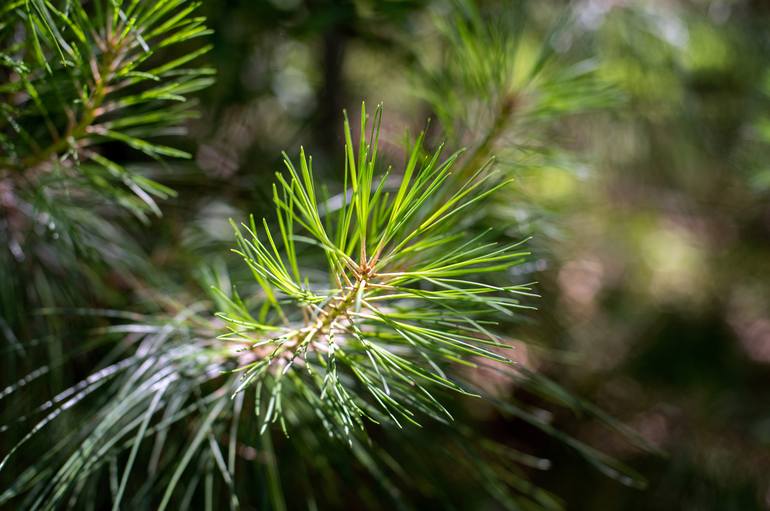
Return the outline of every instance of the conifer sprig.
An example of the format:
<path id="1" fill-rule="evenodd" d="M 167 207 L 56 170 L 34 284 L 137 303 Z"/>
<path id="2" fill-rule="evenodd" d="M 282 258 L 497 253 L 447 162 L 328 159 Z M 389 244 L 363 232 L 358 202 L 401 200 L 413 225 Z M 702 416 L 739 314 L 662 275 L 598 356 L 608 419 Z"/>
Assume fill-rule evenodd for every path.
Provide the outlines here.
<path id="1" fill-rule="evenodd" d="M 213 70 L 195 63 L 211 46 L 197 43 L 200 37 L 209 33 L 204 18 L 195 15 L 199 3 L 187 0 L 11 0 L 0 3 L 0 237 L 8 248 L 0 251 L 0 327 L 20 338 L 49 334 L 57 317 L 31 321 L 29 315 L 44 307 L 82 306 L 86 297 L 100 296 L 100 303 L 110 303 L 128 287 L 139 288 L 161 276 L 144 256 L 140 246 L 123 227 L 122 219 L 128 213 L 144 221 L 161 214 L 158 202 L 175 194 L 173 190 L 152 178 L 166 157 L 189 157 L 188 153 L 167 145 L 169 137 L 182 134 L 187 120 L 197 114 L 190 95 L 213 81 Z"/>
<path id="2" fill-rule="evenodd" d="M 158 52 L 210 33 L 203 18 L 191 15 L 199 4 L 185 0 L 133 1 L 117 0 L 85 2 L 62 0 L 14 0 L 0 8 L 0 75 L 4 77 L 0 95 L 0 176 L 20 188 L 26 183 L 35 183 L 41 175 L 54 172 L 67 178 L 72 187 L 86 187 L 143 217 L 148 212 L 161 214 L 155 199 L 168 197 L 173 191 L 109 158 L 99 149 L 102 144 L 113 142 L 123 144 L 150 158 L 189 158 L 189 153 L 150 140 L 179 133 L 185 121 L 196 114 L 192 102 L 187 101 L 188 95 L 212 83 L 213 69 L 188 65 L 210 49 L 210 45 L 180 48 L 187 52 L 172 58 L 158 58 Z"/>
<path id="3" fill-rule="evenodd" d="M 267 398 L 262 414 L 263 430 L 270 422 L 283 422 L 285 386 L 290 386 L 316 405 L 330 433 L 348 437 L 353 429 L 363 428 L 363 419 L 419 424 L 421 414 L 443 421 L 452 419 L 436 393 L 441 389 L 471 394 L 451 377 L 451 365 L 474 365 L 479 358 L 511 365 L 506 342 L 495 333 L 496 318 L 522 308 L 521 297 L 533 295 L 528 285 L 504 284 L 505 272 L 529 255 L 520 243 L 502 244 L 484 241 L 484 235 L 467 236 L 462 229 L 475 204 L 503 185 L 486 164 L 455 191 L 446 186 L 459 152 L 442 159 L 442 148 L 425 155 L 422 134 L 413 145 L 397 187 L 388 183 L 389 170 L 378 176 L 378 140 L 382 108 L 377 108 L 367 137 L 367 110 L 362 106 L 358 144 L 354 144 L 350 123 L 345 120 L 345 185 L 340 206 L 332 212 L 314 183 L 311 159 L 301 149 L 298 168 L 285 156 L 287 175 L 278 174 L 274 194 L 279 228 L 271 228 L 265 219 L 259 227 L 254 219 L 236 228 L 237 253 L 243 258 L 263 292 L 264 306 L 254 315 L 239 297 L 220 293 L 226 306 L 219 315 L 230 327 L 222 339 L 245 344 L 241 358 L 242 380 L 235 393 L 256 384 L 258 403 Z M 328 268 L 324 275 L 303 273 L 302 258 L 321 252 Z"/>

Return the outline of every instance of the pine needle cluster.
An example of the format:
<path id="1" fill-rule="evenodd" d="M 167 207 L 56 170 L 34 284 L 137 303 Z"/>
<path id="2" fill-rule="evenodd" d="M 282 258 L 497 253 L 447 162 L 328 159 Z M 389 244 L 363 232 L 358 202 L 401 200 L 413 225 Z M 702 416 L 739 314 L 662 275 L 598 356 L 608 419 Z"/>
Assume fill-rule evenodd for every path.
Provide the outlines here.
<path id="1" fill-rule="evenodd" d="M 100 154 L 99 146 L 109 142 L 122 143 L 150 158 L 169 157 L 189 158 L 189 153 L 148 140 L 178 133 L 183 122 L 195 113 L 192 103 L 186 101 L 188 95 L 212 83 L 213 69 L 187 66 L 212 47 L 206 45 L 172 59 L 158 59 L 157 54 L 210 33 L 204 24 L 204 18 L 189 15 L 197 7 L 182 0 L 139 1 L 101 0 L 85 3 L 74 1 L 12 0 L 0 9 L 0 69 L 8 78 L 0 89 L 3 114 L 0 118 L 0 143 L 5 151 L 0 167 L 10 178 L 21 173 L 28 182 L 53 169 L 63 177 L 82 178 L 95 190 L 109 195 L 116 201 L 141 216 L 147 211 L 161 213 L 153 197 L 166 198 L 172 193 L 168 188 L 131 171 Z"/>
<path id="2" fill-rule="evenodd" d="M 244 344 L 241 390 L 254 382 L 258 399 L 264 394 L 268 397 L 263 425 L 282 419 L 285 392 L 311 401 L 331 434 L 346 436 L 353 429 L 363 429 L 363 420 L 419 423 L 419 413 L 444 421 L 453 418 L 431 389 L 468 393 L 447 374 L 447 364 L 473 365 L 476 358 L 512 365 L 506 351 L 510 348 L 495 332 L 495 316 L 513 314 L 523 296 L 532 296 L 529 286 L 506 284 L 506 271 L 529 255 L 519 243 L 505 244 L 484 241 L 485 232 L 472 237 L 465 228 L 476 204 L 504 185 L 486 165 L 456 190 L 447 189 L 460 152 L 442 159 L 442 148 L 424 156 L 423 134 L 414 142 L 396 187 L 387 170 L 378 176 L 378 134 L 382 108 L 378 108 L 368 137 L 366 108 L 362 105 L 359 141 L 355 146 L 349 123 L 345 121 L 345 191 L 338 196 L 324 201 L 313 179 L 312 160 L 301 151 L 298 169 L 287 156 L 288 176 L 277 175 L 278 185 L 273 188 L 278 217 L 277 233 L 264 219 L 259 227 L 253 219 L 236 230 L 238 250 L 262 289 L 265 305 L 253 315 L 236 294 L 232 300 L 221 294 L 228 307 L 219 314 L 231 331 L 221 339 Z M 316 255 L 325 260 L 326 272 L 302 273 L 300 258 Z"/>

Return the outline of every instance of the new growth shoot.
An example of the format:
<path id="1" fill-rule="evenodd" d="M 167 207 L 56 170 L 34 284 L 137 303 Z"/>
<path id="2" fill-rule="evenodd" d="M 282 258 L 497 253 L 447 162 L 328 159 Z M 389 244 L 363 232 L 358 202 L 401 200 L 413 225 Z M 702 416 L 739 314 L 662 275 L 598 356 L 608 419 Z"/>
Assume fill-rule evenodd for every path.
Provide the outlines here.
<path id="1" fill-rule="evenodd" d="M 451 375 L 453 365 L 473 365 L 482 358 L 509 365 L 508 346 L 496 332 L 497 318 L 523 306 L 518 298 L 532 295 L 528 286 L 499 284 L 507 278 L 505 272 L 528 255 L 519 242 L 505 245 L 485 241 L 485 234 L 468 237 L 463 227 L 480 200 L 508 183 L 498 179 L 488 163 L 457 187 L 449 178 L 461 152 L 442 158 L 442 149 L 426 153 L 423 132 L 412 145 L 398 185 L 392 186 L 388 171 L 378 175 L 378 141 L 382 109 L 378 106 L 367 138 L 368 117 L 362 104 L 358 145 L 354 143 L 349 120 L 345 120 L 345 171 L 341 205 L 332 211 L 330 200 L 321 197 L 313 179 L 312 160 L 301 149 L 298 168 L 285 154 L 286 175 L 278 174 L 273 197 L 277 213 L 277 228 L 253 220 L 235 228 L 239 254 L 249 267 L 262 292 L 261 308 L 253 313 L 237 293 L 219 293 L 228 332 L 220 338 L 244 345 L 240 353 L 242 378 L 234 393 L 256 386 L 256 408 L 262 419 L 262 429 L 279 420 L 285 431 L 285 394 L 297 394 L 314 407 L 331 435 L 346 437 L 364 425 L 363 419 L 419 424 L 419 414 L 443 421 L 453 418 L 438 398 L 441 390 L 470 394 Z"/>

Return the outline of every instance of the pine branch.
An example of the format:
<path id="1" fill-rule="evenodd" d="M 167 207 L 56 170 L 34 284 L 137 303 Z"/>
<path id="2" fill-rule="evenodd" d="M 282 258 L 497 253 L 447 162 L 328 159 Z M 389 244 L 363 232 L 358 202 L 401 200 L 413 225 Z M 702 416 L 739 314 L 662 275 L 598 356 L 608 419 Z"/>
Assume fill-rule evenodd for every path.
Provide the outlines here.
<path id="1" fill-rule="evenodd" d="M 67 1 L 22 0 L 13 3 L 1 12 L 4 30 L 22 30 L 30 44 L 9 46 L 1 55 L 10 80 L 0 88 L 0 93 L 9 98 L 4 113 L 5 124 L 0 124 L 0 140 L 4 140 L 8 156 L 3 158 L 0 170 L 5 177 L 18 182 L 17 189 L 35 183 L 41 175 L 54 170 L 74 181 L 85 177 L 93 191 L 129 209 L 142 219 L 147 211 L 160 214 L 154 198 L 167 198 L 173 191 L 108 158 L 97 146 L 105 142 L 118 141 L 153 159 L 164 157 L 189 158 L 189 153 L 148 140 L 178 129 L 187 120 L 196 114 L 187 96 L 211 83 L 212 69 L 184 66 L 210 49 L 207 45 L 191 51 L 187 55 L 164 61 L 155 56 L 161 50 L 210 33 L 203 24 L 204 19 L 190 16 L 197 6 L 182 0 L 119 2 L 100 0 L 85 4 Z M 123 187 L 127 188 L 134 197 L 127 196 Z"/>
<path id="2" fill-rule="evenodd" d="M 19 164 L 18 170 L 30 172 L 35 170 L 38 165 L 65 150 L 71 148 L 72 140 L 80 140 L 90 132 L 99 131 L 91 125 L 101 112 L 103 104 L 109 88 L 116 78 L 119 64 L 127 57 L 129 48 L 128 39 L 118 41 L 114 38 L 102 39 L 97 36 L 96 43 L 97 47 L 103 48 L 101 55 L 91 58 L 90 65 L 93 73 L 91 90 L 82 106 L 83 112 L 77 120 L 77 113 L 65 106 L 65 111 L 70 121 L 63 135 L 56 135 L 49 146 L 28 157 Z"/>
<path id="3" fill-rule="evenodd" d="M 569 55 L 560 55 L 555 49 L 555 41 L 574 30 L 575 9 L 566 9 L 537 47 L 534 41 L 528 41 L 532 20 L 525 2 L 505 7 L 499 12 L 482 14 L 482 9 L 471 2 L 456 0 L 450 17 L 443 13 L 434 15 L 439 37 L 433 37 L 443 58 L 438 64 L 421 56 L 429 53 L 419 49 L 414 51 L 421 66 L 416 78 L 418 85 L 417 94 L 428 101 L 453 144 L 471 147 L 455 180 L 460 183 L 494 155 L 501 159 L 517 151 L 558 151 L 554 142 L 540 149 L 538 136 L 556 120 L 575 115 L 605 109 L 620 102 L 619 92 L 597 78 L 596 64 L 589 60 L 572 61 Z"/>
<path id="4" fill-rule="evenodd" d="M 442 186 L 450 176 L 459 152 L 440 162 L 441 150 L 422 159 L 422 135 L 414 145 L 398 187 L 387 189 L 385 175 L 376 180 L 380 107 L 375 113 L 373 126 L 367 137 L 366 107 L 362 107 L 357 156 L 349 124 L 345 123 L 346 182 L 351 186 L 339 210 L 321 215 L 322 202 L 316 195 L 311 162 L 301 151 L 299 171 L 287 158 L 288 179 L 278 174 L 279 186 L 273 189 L 281 237 L 275 239 L 265 220 L 261 236 L 254 220 L 236 231 L 240 254 L 263 290 L 266 307 L 256 319 L 236 294 L 232 299 L 220 292 L 229 307 L 220 314 L 232 330 L 222 339 L 246 344 L 238 393 L 251 384 L 270 386 L 262 430 L 271 422 L 282 421 L 282 385 L 297 386 L 324 411 L 329 432 L 349 439 L 352 430 L 363 428 L 362 418 L 419 424 L 418 412 L 444 422 L 452 417 L 434 394 L 440 389 L 469 394 L 446 373 L 453 363 L 473 364 L 474 356 L 508 364 L 513 362 L 503 354 L 507 346 L 493 331 L 495 315 L 512 315 L 512 310 L 524 307 L 517 297 L 531 295 L 529 287 L 486 283 L 484 275 L 501 273 L 527 256 L 518 244 L 502 246 L 463 236 L 460 217 L 472 210 L 474 204 L 507 183 L 495 181 L 493 173 L 483 166 L 462 187 L 446 195 Z M 296 241 L 319 247 L 327 262 L 330 287 L 302 277 Z"/>

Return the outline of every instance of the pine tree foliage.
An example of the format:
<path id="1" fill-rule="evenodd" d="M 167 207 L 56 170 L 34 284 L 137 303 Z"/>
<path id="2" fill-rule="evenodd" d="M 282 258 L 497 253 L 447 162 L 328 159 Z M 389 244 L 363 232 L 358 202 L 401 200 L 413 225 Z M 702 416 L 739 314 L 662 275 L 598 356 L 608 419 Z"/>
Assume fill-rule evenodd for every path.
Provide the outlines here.
<path id="1" fill-rule="evenodd" d="M 195 113 L 186 96 L 212 83 L 212 69 L 187 66 L 211 46 L 203 46 L 173 59 L 157 59 L 158 52 L 209 33 L 203 18 L 190 15 L 197 5 L 180 0 L 130 2 L 98 0 L 88 3 L 73 1 L 15 0 L 2 7 L 3 71 L 9 77 L 0 91 L 4 98 L 0 136 L 6 156 L 0 161 L 0 168 L 10 175 L 23 174 L 26 180 L 34 181 L 39 174 L 57 173 L 67 186 L 69 176 L 84 181 L 92 190 L 105 195 L 143 217 L 147 212 L 160 213 L 153 197 L 167 198 L 172 192 L 167 188 L 106 158 L 98 151 L 101 144 L 118 141 L 151 158 L 170 157 L 189 158 L 189 153 L 150 141 L 158 137 L 178 133 L 182 122 Z"/>
<path id="2" fill-rule="evenodd" d="M 472 371 L 479 368 L 538 397 L 544 404 L 596 418 L 631 438 L 631 431 L 514 360 L 509 338 L 522 313 L 536 302 L 530 283 L 515 281 L 511 270 L 529 256 L 522 239 L 511 240 L 504 227 L 489 228 L 488 203 L 509 186 L 511 166 L 491 158 L 510 141 L 532 153 L 530 124 L 606 104 L 611 94 L 596 83 L 588 66 L 549 69 L 553 46 L 548 41 L 521 81 L 518 45 L 522 28 L 487 24 L 471 4 L 459 3 L 455 23 L 439 21 L 445 53 L 439 68 L 424 62 L 420 93 L 431 103 L 454 149 L 468 144 L 470 151 L 432 149 L 424 132 L 407 146 L 404 166 L 388 168 L 378 142 L 382 109 L 369 116 L 362 105 L 358 131 L 345 118 L 342 186 L 330 193 L 313 172 L 312 159 L 301 149 L 298 160 L 287 157 L 272 189 L 276 216 L 233 225 L 242 272 L 211 264 L 200 270 L 200 296 L 177 296 L 144 283 L 134 286 L 145 303 L 130 310 L 78 308 L 75 316 L 95 320 L 86 340 L 73 351 L 51 350 L 46 362 L 0 391 L 0 405 L 24 394 L 85 353 L 100 359 L 88 376 L 34 407 L 6 414 L 0 433 L 22 430 L 21 438 L 0 454 L 0 505 L 24 509 L 84 508 L 104 501 L 114 509 L 189 509 L 202 500 L 207 509 L 253 504 L 280 510 L 302 501 L 308 509 L 339 502 L 347 487 L 361 487 L 362 500 L 373 506 L 420 507 L 406 497 L 434 492 L 434 501 L 458 507 L 451 486 L 456 466 L 505 509 L 559 509 L 558 499 L 528 482 L 528 471 L 548 468 L 550 462 L 484 437 L 469 425 L 465 403 L 482 397 L 499 415 L 519 419 L 569 446 L 604 473 L 634 486 L 640 478 L 599 451 L 557 430 L 538 407 L 490 392 Z M 4 208 L 2 233 L 9 241 L 2 307 L 24 322 L 33 306 L 63 318 L 62 307 L 81 303 L 68 283 L 49 276 L 77 271 L 89 290 L 108 289 L 103 269 L 130 276 L 139 268 L 153 279 L 152 267 L 115 219 L 118 208 L 146 221 L 173 192 L 147 175 L 145 163 L 190 156 L 166 143 L 196 111 L 188 96 L 212 82 L 212 71 L 192 63 L 210 47 L 194 39 L 209 33 L 194 4 L 181 0 L 13 0 L 0 8 L 0 148 L 0 202 Z M 132 164 L 110 160 L 104 147 L 130 150 Z M 61 331 L 51 328 L 39 342 L 61 343 Z M 41 452 L 25 464 L 25 450 Z"/>
<path id="3" fill-rule="evenodd" d="M 534 144 L 542 145 L 542 131 L 552 122 L 577 114 L 604 109 L 618 103 L 619 93 L 597 77 L 597 62 L 587 57 L 565 61 L 566 44 L 575 38 L 575 16 L 580 8 L 564 9 L 544 39 L 535 44 L 528 26 L 533 20 L 527 2 L 516 2 L 511 5 L 499 6 L 495 16 L 483 16 L 475 2 L 458 1 L 450 16 L 441 12 L 434 14 L 436 33 L 426 44 L 437 44 L 438 59 L 429 52 L 415 50 L 420 69 L 416 77 L 417 93 L 428 101 L 450 138 L 464 144 L 498 150 L 509 148 L 532 149 Z M 496 146 L 501 140 L 506 142 Z"/>
<path id="4" fill-rule="evenodd" d="M 379 166 L 377 140 L 380 109 L 367 139 L 364 114 L 357 146 L 346 123 L 346 192 L 321 201 L 313 179 L 311 160 L 301 153 L 298 170 L 287 157 L 287 174 L 279 174 L 275 193 L 278 226 L 252 221 L 237 230 L 238 250 L 262 292 L 245 298 L 221 290 L 228 277 L 210 271 L 204 279 L 216 284 L 211 303 L 168 304 L 174 315 L 143 315 L 94 310 L 82 312 L 120 321 L 93 334 L 96 345 L 115 345 L 94 373 L 13 422 L 28 426 L 28 432 L 0 461 L 0 472 L 7 470 L 20 449 L 37 440 L 68 410 L 90 405 L 92 411 L 48 449 L 43 457 L 19 472 L 12 485 L 0 494 L 0 503 L 21 502 L 29 509 L 51 509 L 92 499 L 103 473 L 110 474 L 112 508 L 149 506 L 161 509 L 188 507 L 202 478 L 218 480 L 232 508 L 239 507 L 238 443 L 259 439 L 268 458 L 264 470 L 264 495 L 276 510 L 285 506 L 279 464 L 272 456 L 271 423 L 280 422 L 298 459 L 291 465 L 307 474 L 324 472 L 347 456 L 362 464 L 385 493 L 398 502 L 400 486 L 435 476 L 436 467 L 428 465 L 421 474 L 400 464 L 424 448 L 408 429 L 433 428 L 451 448 L 453 461 L 478 474 L 480 487 L 508 508 L 557 509 L 559 500 L 528 483 L 519 467 L 547 468 L 548 462 L 488 440 L 475 447 L 477 433 L 454 420 L 452 409 L 462 413 L 449 394 L 483 395 L 503 413 L 525 421 L 568 444 L 605 473 L 635 485 L 636 476 L 601 453 L 559 432 L 528 406 L 495 398 L 461 368 L 485 365 L 560 406 L 599 417 L 612 427 L 624 429 L 591 407 L 508 359 L 509 347 L 496 331 L 495 317 L 507 317 L 523 306 L 518 299 L 532 295 L 527 285 L 501 284 L 504 271 L 527 256 L 519 244 L 499 245 L 465 234 L 482 200 L 502 185 L 485 166 L 467 185 L 455 190 L 445 188 L 457 154 L 441 159 L 441 149 L 422 157 L 422 135 L 411 148 L 404 171 L 396 182 L 375 174 Z M 2 400 L 49 374 L 43 366 L 2 391 Z M 306 489 L 309 500 L 330 498 L 311 485 Z M 138 463 L 143 465 L 148 478 L 136 480 Z M 384 438 L 370 438 L 371 427 L 381 428 Z M 325 260 L 328 272 L 313 271 L 319 260 Z M 207 499 L 214 499 L 211 482 L 205 484 Z M 212 304 L 222 311 L 212 320 Z M 443 446 L 434 456 L 446 456 Z"/>
<path id="5" fill-rule="evenodd" d="M 303 396 L 315 404 L 331 434 L 343 436 L 362 426 L 363 417 L 381 423 L 383 413 L 399 426 L 404 422 L 419 423 L 418 412 L 443 421 L 452 417 L 431 391 L 434 386 L 467 394 L 441 367 L 452 361 L 473 365 L 472 358 L 482 358 L 509 365 L 507 346 L 493 331 L 496 314 L 510 315 L 521 306 L 519 298 L 532 293 L 526 285 L 505 284 L 500 274 L 528 255 L 519 243 L 501 245 L 462 233 L 474 205 L 506 183 L 494 183 L 494 174 L 484 166 L 458 190 L 447 192 L 446 183 L 460 153 L 441 158 L 442 149 L 423 157 L 422 134 L 413 145 L 397 189 L 390 189 L 387 172 L 377 176 L 380 107 L 374 115 L 374 125 L 367 138 L 365 107 L 362 107 L 359 141 L 355 147 L 349 124 L 345 123 L 346 180 L 352 192 L 335 197 L 341 204 L 333 211 L 321 198 L 312 173 L 312 160 L 301 151 L 298 169 L 287 157 L 288 178 L 278 174 L 279 185 L 273 189 L 280 229 L 274 234 L 266 220 L 258 227 L 253 219 L 237 231 L 238 250 L 264 291 L 265 303 L 256 319 L 236 296 L 222 317 L 232 330 L 223 340 L 247 343 L 244 359 L 242 388 L 255 381 L 258 400 L 264 392 L 269 398 L 264 415 L 265 424 L 281 419 L 285 386 L 297 387 L 290 393 Z M 297 251 L 307 244 L 324 254 L 328 271 L 302 275 Z"/>
<path id="6" fill-rule="evenodd" d="M 194 16 L 197 5 L 183 0 L 133 1 L 12 0 L 0 6 L 0 209 L 3 213 L 0 232 L 8 244 L 0 254 L 0 277 L 5 329 L 27 329 L 25 318 L 38 307 L 78 306 L 82 295 L 97 294 L 108 297 L 113 292 L 104 284 L 103 273 L 112 270 L 128 282 L 136 272 L 147 274 L 151 271 L 133 239 L 122 228 L 122 212 L 129 212 L 143 221 L 161 214 L 157 201 L 174 195 L 173 190 L 149 177 L 147 163 L 169 158 L 188 158 L 190 154 L 156 141 L 184 133 L 184 122 L 196 114 L 195 101 L 187 101 L 190 94 L 212 83 L 214 70 L 194 65 L 197 58 L 211 48 L 196 39 L 209 33 L 202 17 Z M 127 148 L 128 155 L 120 161 L 108 158 L 104 146 Z"/>

